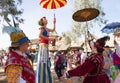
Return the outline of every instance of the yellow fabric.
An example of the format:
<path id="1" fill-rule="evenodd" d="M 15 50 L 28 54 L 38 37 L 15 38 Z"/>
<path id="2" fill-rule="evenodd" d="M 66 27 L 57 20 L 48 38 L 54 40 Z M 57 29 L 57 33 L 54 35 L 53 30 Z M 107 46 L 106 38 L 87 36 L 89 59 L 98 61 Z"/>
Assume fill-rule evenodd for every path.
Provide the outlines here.
<path id="1" fill-rule="evenodd" d="M 15 65 L 11 65 L 7 67 L 6 70 L 6 75 L 8 82 L 9 83 L 18 83 L 18 81 L 21 75 L 22 71 L 22 66 Z"/>
<path id="2" fill-rule="evenodd" d="M 39 44 L 42 46 L 46 46 L 44 47 L 48 48 L 48 44 L 42 43 Z"/>
<path id="3" fill-rule="evenodd" d="M 25 32 L 20 31 L 22 32 L 15 32 L 11 33 L 10 37 L 12 42 L 18 42 L 21 38 L 26 37 L 24 33 Z M 16 44 L 12 44 L 12 47 L 17 47 L 19 45 L 15 43 Z"/>
<path id="4" fill-rule="evenodd" d="M 67 4 L 67 0 L 58 0 L 60 1 L 54 0 L 41 0 L 40 4 L 41 6 L 42 7 L 48 9 L 54 9 L 59 8 L 66 5 Z M 54 3 L 55 5 L 53 8 Z M 47 5 L 45 4 L 48 3 Z"/>

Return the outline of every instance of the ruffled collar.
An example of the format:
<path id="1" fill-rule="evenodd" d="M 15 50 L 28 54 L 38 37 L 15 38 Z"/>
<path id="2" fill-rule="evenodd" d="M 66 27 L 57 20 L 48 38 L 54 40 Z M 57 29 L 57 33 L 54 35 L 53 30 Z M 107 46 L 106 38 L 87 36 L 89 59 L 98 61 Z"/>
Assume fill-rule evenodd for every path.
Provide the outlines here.
<path id="1" fill-rule="evenodd" d="M 21 52 L 22 51 L 16 50 L 12 50 L 12 51 L 17 53 L 18 54 L 22 56 L 27 57 L 27 55 L 26 54 Z"/>

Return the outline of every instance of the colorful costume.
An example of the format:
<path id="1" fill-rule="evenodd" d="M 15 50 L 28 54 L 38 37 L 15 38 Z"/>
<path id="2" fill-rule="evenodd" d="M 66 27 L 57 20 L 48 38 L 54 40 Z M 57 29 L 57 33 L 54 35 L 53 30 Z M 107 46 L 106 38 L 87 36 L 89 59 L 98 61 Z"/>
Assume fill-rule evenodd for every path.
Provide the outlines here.
<path id="1" fill-rule="evenodd" d="M 40 38 L 39 51 L 37 63 L 36 79 L 36 83 L 53 83 L 52 77 L 50 69 L 50 65 L 49 62 L 50 64 L 49 58 L 49 54 L 48 45 L 49 41 L 43 38 Z M 43 34 L 41 34 L 47 37 L 49 37 L 48 32 L 46 29 L 42 28 L 39 29 L 44 29 Z"/>
<path id="2" fill-rule="evenodd" d="M 30 40 L 28 38 L 20 28 L 9 26 L 4 26 L 3 28 L 3 32 L 5 32 L 9 34 L 10 35 L 11 45 L 9 49 L 9 55 L 5 65 L 5 70 L 6 76 L 8 83 L 35 83 L 35 73 L 31 64 L 30 63 L 26 54 L 27 49 L 29 45 Z"/>
<path id="3" fill-rule="evenodd" d="M 18 51 L 11 51 L 10 54 L 10 56 L 9 56 L 7 61 L 6 64 L 5 70 L 8 81 L 8 83 L 20 83 L 24 83 L 23 81 L 20 82 L 20 80 L 21 78 L 25 80 L 26 82 L 25 83 L 31 83 L 35 83 L 35 73 L 29 61 L 28 59 L 27 61 L 27 57 L 23 56 L 26 54 L 22 55 L 22 53 Z"/>
<path id="4" fill-rule="evenodd" d="M 75 76 L 84 76 L 85 74 L 85 78 L 83 83 L 110 83 L 109 79 L 105 73 L 103 71 L 102 73 L 104 58 L 103 60 L 103 56 L 99 54 L 98 54 L 96 55 L 95 55 L 91 57 L 87 60 L 86 59 L 85 63 L 82 64 L 84 65 L 79 66 L 76 68 L 72 70 L 68 71 L 68 72 L 70 76 L 70 77 Z"/>
<path id="5" fill-rule="evenodd" d="M 74 69 L 68 71 L 66 74 L 67 77 L 80 76 L 85 76 L 85 78 L 83 82 L 84 83 L 110 83 L 109 77 L 101 70 L 103 70 L 104 60 L 103 55 L 102 57 L 103 48 L 105 44 L 105 42 L 108 38 L 109 37 L 104 37 L 100 39 L 99 39 L 95 42 L 95 46 L 97 50 L 97 53 L 88 58 L 83 64 L 79 66 Z"/>

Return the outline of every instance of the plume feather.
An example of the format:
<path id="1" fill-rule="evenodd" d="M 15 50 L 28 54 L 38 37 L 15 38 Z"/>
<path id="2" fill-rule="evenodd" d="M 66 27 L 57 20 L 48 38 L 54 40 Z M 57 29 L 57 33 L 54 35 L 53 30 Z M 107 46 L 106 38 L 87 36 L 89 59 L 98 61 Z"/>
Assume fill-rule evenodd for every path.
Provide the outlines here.
<path id="1" fill-rule="evenodd" d="M 13 32 L 18 32 L 23 31 L 21 29 L 16 27 L 10 26 L 3 26 L 2 33 L 7 33 L 9 35 Z"/>

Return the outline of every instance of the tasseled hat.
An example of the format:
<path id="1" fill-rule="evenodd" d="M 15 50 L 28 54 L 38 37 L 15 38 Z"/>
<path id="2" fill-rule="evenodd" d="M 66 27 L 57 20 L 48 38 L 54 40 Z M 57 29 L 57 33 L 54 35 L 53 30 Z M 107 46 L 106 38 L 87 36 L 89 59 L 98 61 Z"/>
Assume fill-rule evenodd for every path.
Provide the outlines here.
<path id="1" fill-rule="evenodd" d="M 2 32 L 4 33 L 8 33 L 10 36 L 11 43 L 11 47 L 18 47 L 24 43 L 30 41 L 28 38 L 29 37 L 26 37 L 25 33 L 19 28 L 14 27 L 10 26 L 4 26 Z"/>
<path id="2" fill-rule="evenodd" d="M 110 37 L 109 36 L 105 36 L 97 40 L 94 44 L 94 45 L 97 49 L 98 52 L 103 52 L 104 49 L 103 48 L 107 40 L 110 40 Z"/>

